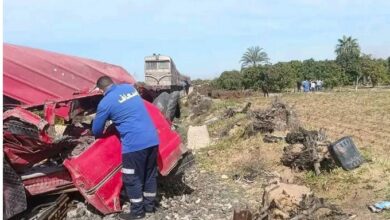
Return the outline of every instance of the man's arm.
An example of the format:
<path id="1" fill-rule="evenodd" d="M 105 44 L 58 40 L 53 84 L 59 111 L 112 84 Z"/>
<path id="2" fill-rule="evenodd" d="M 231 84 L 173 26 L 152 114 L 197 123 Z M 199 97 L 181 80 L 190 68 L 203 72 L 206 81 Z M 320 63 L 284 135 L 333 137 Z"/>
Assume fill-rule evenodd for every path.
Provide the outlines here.
<path id="1" fill-rule="evenodd" d="M 98 106 L 96 115 L 94 121 L 93 119 L 92 129 L 93 135 L 97 138 L 101 137 L 103 133 L 104 129 L 105 123 L 109 116 L 109 110 L 108 106 L 107 106 L 100 104 Z"/>

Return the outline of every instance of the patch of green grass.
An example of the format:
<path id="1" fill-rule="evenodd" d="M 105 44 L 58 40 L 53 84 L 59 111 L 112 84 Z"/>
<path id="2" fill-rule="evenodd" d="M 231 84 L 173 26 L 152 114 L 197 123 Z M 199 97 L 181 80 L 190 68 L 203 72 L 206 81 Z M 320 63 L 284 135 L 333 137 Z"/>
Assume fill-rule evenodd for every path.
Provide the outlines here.
<path id="1" fill-rule="evenodd" d="M 212 110 L 223 110 L 229 107 L 235 107 L 239 106 L 239 104 L 238 100 L 230 99 L 224 99 L 222 100 L 214 100 L 212 107 Z"/>
<path id="2" fill-rule="evenodd" d="M 362 156 L 366 162 L 370 162 L 373 161 L 374 156 L 373 155 L 372 150 L 371 152 L 370 147 L 366 147 L 368 148 L 364 148 L 360 149 L 360 152 Z"/>
<path id="3" fill-rule="evenodd" d="M 308 185 L 316 191 L 320 191 L 324 192 L 332 190 L 336 190 L 338 193 L 335 195 L 337 199 L 343 199 L 343 195 L 348 191 L 353 188 L 353 186 L 363 181 L 361 177 L 362 173 L 367 172 L 368 168 L 359 168 L 356 170 L 350 171 L 346 171 L 341 168 L 337 168 L 329 172 L 324 172 L 317 176 L 314 171 L 310 171 L 306 172 L 303 179 L 304 183 Z"/>
<path id="4" fill-rule="evenodd" d="M 207 147 L 200 150 L 196 155 L 199 166 L 203 169 L 210 171 L 216 166 L 220 165 L 224 165 L 223 163 L 225 158 L 223 156 L 225 151 L 232 147 L 232 142 L 229 138 L 224 140 L 220 140 L 213 144 Z"/>
<path id="5" fill-rule="evenodd" d="M 305 173 L 303 181 L 308 185 L 315 189 L 319 189 L 327 191 L 327 188 L 331 185 L 330 182 L 333 179 L 329 178 L 329 174 L 322 174 L 317 176 L 314 171 L 309 171 Z"/>

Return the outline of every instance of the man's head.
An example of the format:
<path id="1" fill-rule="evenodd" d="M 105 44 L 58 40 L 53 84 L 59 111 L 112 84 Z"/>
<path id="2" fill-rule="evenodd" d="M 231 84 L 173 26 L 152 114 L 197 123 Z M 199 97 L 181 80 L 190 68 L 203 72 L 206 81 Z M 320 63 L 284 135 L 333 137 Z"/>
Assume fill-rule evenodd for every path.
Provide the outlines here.
<path id="1" fill-rule="evenodd" d="M 113 84 L 114 84 L 112 79 L 110 77 L 106 76 L 103 76 L 101 77 L 97 80 L 96 87 L 103 91 L 104 92 L 106 91 L 108 87 L 109 87 Z"/>

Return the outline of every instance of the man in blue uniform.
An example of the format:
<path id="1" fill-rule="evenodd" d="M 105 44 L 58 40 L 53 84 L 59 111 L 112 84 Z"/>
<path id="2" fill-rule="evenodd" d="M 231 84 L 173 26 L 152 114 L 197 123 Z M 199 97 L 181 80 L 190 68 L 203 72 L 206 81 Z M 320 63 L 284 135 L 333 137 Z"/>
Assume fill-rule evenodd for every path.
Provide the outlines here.
<path id="1" fill-rule="evenodd" d="M 110 77 L 105 76 L 98 78 L 97 87 L 105 93 L 97 108 L 96 116 L 93 122 L 92 129 L 93 134 L 98 138 L 102 135 L 107 120 L 111 120 L 114 124 L 120 135 L 122 146 L 123 182 L 130 200 L 131 206 L 131 212 L 128 214 L 123 213 L 118 216 L 122 219 L 140 219 L 145 217 L 145 212 L 154 212 L 157 183 L 156 179 L 157 175 L 157 155 L 159 142 L 157 131 L 137 90 L 131 84 L 114 84 Z"/>
<path id="2" fill-rule="evenodd" d="M 305 93 L 310 91 L 310 82 L 308 80 L 304 80 L 303 83 L 303 89 Z"/>

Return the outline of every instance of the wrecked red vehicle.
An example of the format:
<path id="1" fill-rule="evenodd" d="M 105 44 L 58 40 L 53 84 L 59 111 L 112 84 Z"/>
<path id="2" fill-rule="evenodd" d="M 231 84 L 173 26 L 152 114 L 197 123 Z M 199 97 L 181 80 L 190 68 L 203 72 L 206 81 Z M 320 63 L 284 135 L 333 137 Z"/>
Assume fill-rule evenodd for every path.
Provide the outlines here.
<path id="1" fill-rule="evenodd" d="M 120 140 L 113 125 L 107 125 L 104 137 L 95 140 L 90 131 L 92 121 L 98 104 L 103 95 L 93 92 L 89 92 L 98 77 L 109 74 L 116 82 L 134 83 L 134 79 L 122 68 L 101 62 L 18 46 L 4 44 L 4 95 L 5 105 L 8 110 L 3 113 L 4 188 L 3 192 L 4 204 L 4 216 L 8 219 L 27 209 L 26 199 L 32 196 L 46 194 L 60 194 L 73 191 L 79 191 L 87 201 L 103 214 L 107 214 L 121 211 L 121 207 L 119 197 L 122 186 Z M 181 142 L 180 135 L 171 129 L 171 125 L 154 105 L 145 100 L 145 105 L 158 130 L 160 140 L 158 162 L 159 171 L 161 175 L 168 175 L 178 162 L 186 151 Z M 59 76 L 52 73 L 60 71 Z"/>

